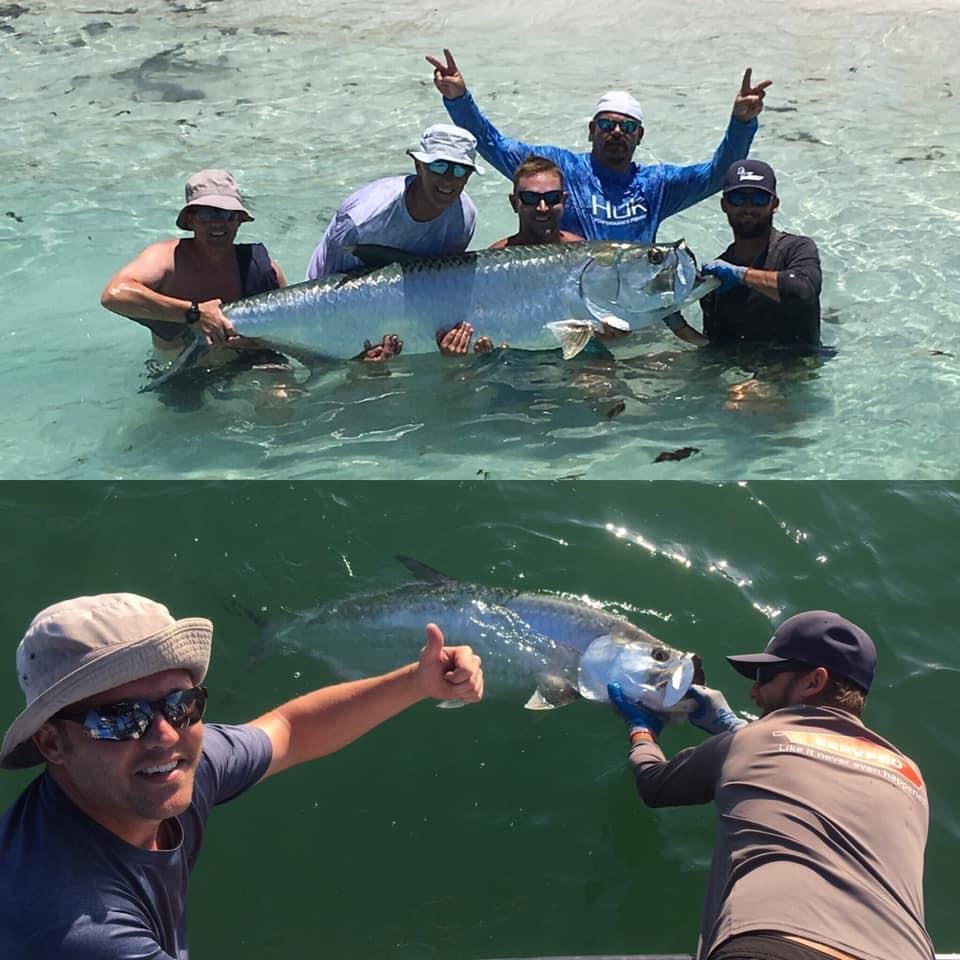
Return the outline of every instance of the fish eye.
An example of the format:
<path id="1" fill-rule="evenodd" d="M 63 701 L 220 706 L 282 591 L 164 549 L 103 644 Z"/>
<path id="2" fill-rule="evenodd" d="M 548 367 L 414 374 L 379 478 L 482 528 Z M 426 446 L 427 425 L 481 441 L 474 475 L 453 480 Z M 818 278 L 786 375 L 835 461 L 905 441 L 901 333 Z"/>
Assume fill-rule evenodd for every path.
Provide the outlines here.
<path id="1" fill-rule="evenodd" d="M 658 662 L 666 662 L 669 658 L 669 653 L 666 648 L 660 647 L 661 648 L 656 648 L 651 651 L 651 655 L 654 660 Z"/>
<path id="2" fill-rule="evenodd" d="M 663 251 L 655 247 L 648 251 L 648 260 L 652 265 L 657 265 L 663 262 L 664 258 Z"/>

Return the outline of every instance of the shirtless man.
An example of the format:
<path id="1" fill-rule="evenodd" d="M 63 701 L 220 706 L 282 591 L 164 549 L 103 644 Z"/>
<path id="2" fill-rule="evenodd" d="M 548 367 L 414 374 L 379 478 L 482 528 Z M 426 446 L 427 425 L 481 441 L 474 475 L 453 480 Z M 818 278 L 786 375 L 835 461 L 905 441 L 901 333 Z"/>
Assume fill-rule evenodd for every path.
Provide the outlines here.
<path id="1" fill-rule="evenodd" d="M 509 196 L 510 203 L 518 217 L 518 231 L 511 236 L 503 238 L 491 244 L 491 250 L 510 246 L 576 242 L 585 239 L 574 233 L 559 228 L 567 195 L 564 188 L 562 173 L 557 165 L 547 158 L 531 154 L 519 165 L 513 174 L 513 190 Z"/>
<path id="2" fill-rule="evenodd" d="M 194 329 L 212 348 L 204 357 L 204 366 L 210 367 L 240 360 L 246 366 L 286 364 L 286 358 L 272 350 L 265 350 L 259 341 L 239 337 L 221 308 L 224 303 L 287 286 L 286 278 L 263 244 L 235 243 L 240 224 L 255 220 L 242 202 L 236 179 L 226 170 L 206 169 L 191 176 L 185 185 L 185 203 L 177 217 L 176 226 L 193 233 L 193 237 L 173 238 L 151 244 L 109 279 L 100 299 L 103 307 L 151 329 L 154 346 L 164 360 L 171 359 L 192 341 Z M 385 337 L 382 343 L 366 349 L 360 358 L 377 361 L 394 355 L 396 338 Z"/>
<path id="3" fill-rule="evenodd" d="M 237 350 L 261 348 L 258 342 L 239 337 L 221 309 L 222 303 L 288 285 L 283 273 L 262 244 L 235 244 L 240 224 L 254 219 L 242 203 L 235 178 L 225 170 L 205 169 L 190 177 L 185 186 L 185 203 L 177 217 L 176 226 L 193 233 L 193 237 L 162 240 L 147 247 L 113 276 L 101 295 L 102 306 L 151 329 L 154 347 L 163 353 L 178 352 L 191 341 L 195 329 L 213 349 L 204 358 L 205 365 L 218 365 L 237 358 Z"/>

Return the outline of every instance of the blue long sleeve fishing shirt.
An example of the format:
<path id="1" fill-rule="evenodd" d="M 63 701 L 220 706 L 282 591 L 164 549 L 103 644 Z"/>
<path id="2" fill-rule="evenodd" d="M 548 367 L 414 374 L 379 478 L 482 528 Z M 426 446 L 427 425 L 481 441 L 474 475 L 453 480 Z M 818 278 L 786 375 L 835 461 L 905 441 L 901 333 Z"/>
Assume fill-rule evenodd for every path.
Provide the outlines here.
<path id="1" fill-rule="evenodd" d="M 619 173 L 597 162 L 590 153 L 576 153 L 557 146 L 528 144 L 502 135 L 481 112 L 468 91 L 461 97 L 453 100 L 444 98 L 444 104 L 453 122 L 475 134 L 482 157 L 506 177 L 512 179 L 515 168 L 532 153 L 543 156 L 554 162 L 562 171 L 568 196 L 560 226 L 589 240 L 609 240 L 652 244 L 662 220 L 720 191 L 727 168 L 735 161 L 746 157 L 758 127 L 757 119 L 744 123 L 731 117 L 723 139 L 709 161 L 687 165 L 655 163 L 646 165 L 631 164 L 630 172 Z"/>

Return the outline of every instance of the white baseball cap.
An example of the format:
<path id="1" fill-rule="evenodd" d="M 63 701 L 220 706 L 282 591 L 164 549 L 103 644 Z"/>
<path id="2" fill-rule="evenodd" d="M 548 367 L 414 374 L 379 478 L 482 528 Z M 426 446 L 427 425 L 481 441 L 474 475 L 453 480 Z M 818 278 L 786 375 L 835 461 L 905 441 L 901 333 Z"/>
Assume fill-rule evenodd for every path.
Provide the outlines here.
<path id="1" fill-rule="evenodd" d="M 643 113 L 640 104 L 632 95 L 625 91 L 611 90 L 603 94 L 597 102 L 593 112 L 594 117 L 601 113 L 608 112 L 618 113 L 635 119 L 642 124 L 643 120 Z"/>

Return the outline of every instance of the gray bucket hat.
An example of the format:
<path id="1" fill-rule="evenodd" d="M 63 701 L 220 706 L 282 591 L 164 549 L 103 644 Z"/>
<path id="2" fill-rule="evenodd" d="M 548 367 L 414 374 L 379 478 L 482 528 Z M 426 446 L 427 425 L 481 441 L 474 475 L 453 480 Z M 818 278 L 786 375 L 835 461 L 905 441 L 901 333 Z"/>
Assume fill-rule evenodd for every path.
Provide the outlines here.
<path id="1" fill-rule="evenodd" d="M 477 163 L 477 142 L 472 133 L 460 127 L 450 124 L 439 123 L 431 126 L 425 130 L 420 140 L 419 149 L 411 149 L 406 152 L 415 159 L 428 164 L 437 160 L 443 160 L 471 167 L 477 175 L 483 175 L 484 169 Z"/>
<path id="2" fill-rule="evenodd" d="M 176 225 L 181 229 L 189 229 L 186 224 L 186 214 L 190 207 L 195 206 L 215 207 L 223 210 L 240 211 L 243 215 L 243 222 L 253 221 L 255 219 L 241 202 L 239 187 L 234 177 L 227 170 L 213 169 L 205 169 L 195 174 L 188 179 L 185 186 L 185 204 L 178 214 Z"/>
<path id="3" fill-rule="evenodd" d="M 213 625 L 207 618 L 174 619 L 164 605 L 128 592 L 74 598 L 54 604 L 37 614 L 16 650 L 17 677 L 26 698 L 26 706 L 9 728 L 0 749 L 0 768 L 21 768 L 44 762 L 31 738 L 47 720 L 68 706 L 125 683 L 171 669 L 187 669 L 196 685 L 202 682 L 209 664 Z"/>

